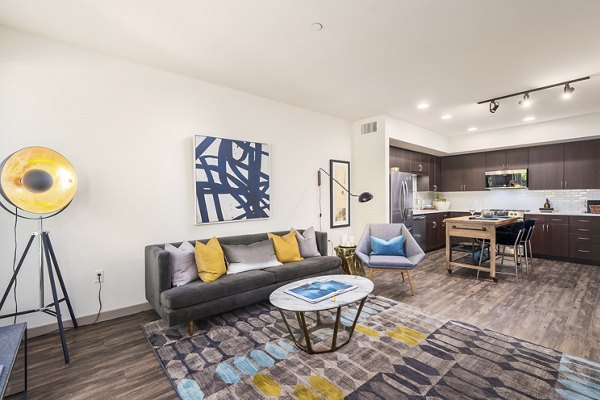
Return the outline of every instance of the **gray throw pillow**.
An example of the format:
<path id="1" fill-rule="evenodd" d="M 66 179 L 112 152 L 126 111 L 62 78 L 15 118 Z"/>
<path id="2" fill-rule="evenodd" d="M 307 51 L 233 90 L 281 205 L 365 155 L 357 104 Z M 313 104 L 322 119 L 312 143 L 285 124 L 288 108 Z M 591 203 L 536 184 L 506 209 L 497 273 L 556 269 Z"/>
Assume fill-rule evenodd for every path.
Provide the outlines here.
<path id="1" fill-rule="evenodd" d="M 165 250 L 169 252 L 170 260 L 171 280 L 173 286 L 182 286 L 199 278 L 199 277 L 195 261 L 195 250 L 193 245 L 186 241 L 185 241 L 178 248 L 170 244 L 165 244 Z"/>
<path id="2" fill-rule="evenodd" d="M 227 269 L 227 274 L 234 274 L 251 270 L 260 269 L 269 267 L 283 265 L 277 259 L 275 255 L 273 240 L 269 239 L 264 241 L 259 242 L 248 245 L 220 245 L 222 247 L 228 264 Z"/>
<path id="3" fill-rule="evenodd" d="M 301 234 L 296 230 L 296 238 L 299 246 L 300 254 L 303 258 L 317 257 L 321 255 L 318 249 L 314 227 L 311 226 L 307 229 Z"/>

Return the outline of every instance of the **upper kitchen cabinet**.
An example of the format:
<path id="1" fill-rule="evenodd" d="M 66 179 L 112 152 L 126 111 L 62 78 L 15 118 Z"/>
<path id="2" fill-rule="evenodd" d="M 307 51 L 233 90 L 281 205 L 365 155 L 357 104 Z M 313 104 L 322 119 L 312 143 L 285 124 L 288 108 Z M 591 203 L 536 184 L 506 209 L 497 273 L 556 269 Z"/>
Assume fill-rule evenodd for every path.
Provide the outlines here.
<path id="1" fill-rule="evenodd" d="M 529 166 L 528 185 L 529 189 L 535 190 L 564 189 L 564 168 L 565 144 L 557 144 L 555 145 L 550 145 L 533 147 L 529 148 Z"/>
<path id="2" fill-rule="evenodd" d="M 441 166 L 442 172 L 443 187 L 443 191 L 462 191 L 464 186 L 463 178 L 462 173 L 463 164 L 463 160 L 462 156 L 451 156 L 442 158 Z"/>
<path id="3" fill-rule="evenodd" d="M 399 168 L 400 172 L 410 172 L 410 151 L 403 149 L 395 147 L 390 147 L 389 149 L 390 155 L 389 164 L 390 168 Z"/>
<path id="4" fill-rule="evenodd" d="M 441 158 L 434 156 L 430 156 L 429 185 L 429 191 L 442 191 L 442 175 Z"/>
<path id="5" fill-rule="evenodd" d="M 529 152 L 527 148 L 521 149 L 512 149 L 485 153 L 486 170 L 490 171 L 524 169 L 528 168 L 528 162 Z"/>
<path id="6" fill-rule="evenodd" d="M 470 154 L 463 156 L 463 164 L 464 186 L 464 191 L 480 191 L 485 190 L 485 182 L 486 160 L 484 153 L 476 153 L 474 154 Z"/>
<path id="7" fill-rule="evenodd" d="M 594 141 L 573 142 L 564 144 L 564 178 L 563 189 L 600 189 L 600 140 L 592 140 Z"/>
<path id="8" fill-rule="evenodd" d="M 485 182 L 486 160 L 484 152 L 466 155 L 446 157 L 442 159 L 443 191 L 480 191 L 485 189 Z"/>
<path id="9" fill-rule="evenodd" d="M 427 154 L 416 152 L 410 152 L 410 172 L 420 175 L 429 175 L 429 168 L 430 156 Z"/>

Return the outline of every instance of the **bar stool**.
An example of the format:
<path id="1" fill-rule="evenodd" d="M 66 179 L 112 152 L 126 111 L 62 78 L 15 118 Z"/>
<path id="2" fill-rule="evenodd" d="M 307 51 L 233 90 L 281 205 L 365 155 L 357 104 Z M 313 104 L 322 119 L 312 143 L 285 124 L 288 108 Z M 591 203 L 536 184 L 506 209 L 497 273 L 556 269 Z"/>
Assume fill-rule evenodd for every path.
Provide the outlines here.
<path id="1" fill-rule="evenodd" d="M 523 254 L 525 258 L 525 267 L 524 269 L 527 274 L 529 272 L 530 266 L 533 270 L 533 261 L 531 240 L 535 227 L 535 220 L 529 220 L 524 222 L 524 226 L 525 232 L 521 241 L 520 245 L 523 249 Z"/>
<path id="2" fill-rule="evenodd" d="M 514 250 L 512 254 L 515 267 L 515 274 L 517 283 L 519 283 L 518 269 L 521 265 L 521 253 L 520 248 L 524 239 L 525 231 L 525 226 L 524 222 L 517 222 L 512 227 L 510 231 L 497 231 L 496 243 L 498 247 L 498 253 L 501 257 L 501 264 L 504 265 L 504 257 L 509 254 L 506 253 L 506 247 L 510 247 Z M 502 246 L 502 251 L 500 251 L 500 246 Z"/>

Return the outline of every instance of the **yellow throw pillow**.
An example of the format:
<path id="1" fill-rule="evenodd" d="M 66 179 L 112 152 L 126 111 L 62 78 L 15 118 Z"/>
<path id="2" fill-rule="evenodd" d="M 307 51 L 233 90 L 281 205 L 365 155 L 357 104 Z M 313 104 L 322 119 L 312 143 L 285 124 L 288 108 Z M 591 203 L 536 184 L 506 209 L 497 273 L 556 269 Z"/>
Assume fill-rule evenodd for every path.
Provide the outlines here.
<path id="1" fill-rule="evenodd" d="M 279 236 L 268 232 L 268 237 L 273 240 L 275 250 L 275 254 L 278 260 L 283 263 L 302 261 L 303 259 L 300 254 L 298 243 L 296 237 L 296 231 L 292 231 L 284 236 Z"/>
<path id="2" fill-rule="evenodd" d="M 198 274 L 201 280 L 205 282 L 211 282 L 226 274 L 226 269 L 224 255 L 223 251 L 217 238 L 213 236 L 206 244 L 196 241 L 195 250 L 195 257 Z"/>

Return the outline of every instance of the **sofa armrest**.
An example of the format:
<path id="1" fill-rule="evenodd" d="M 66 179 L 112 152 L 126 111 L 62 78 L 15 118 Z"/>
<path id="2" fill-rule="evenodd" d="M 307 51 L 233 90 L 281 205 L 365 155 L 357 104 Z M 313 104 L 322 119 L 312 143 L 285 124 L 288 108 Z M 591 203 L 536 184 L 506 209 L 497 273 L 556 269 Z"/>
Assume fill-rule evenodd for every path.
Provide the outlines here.
<path id="1" fill-rule="evenodd" d="M 170 260 L 169 253 L 160 247 L 154 245 L 145 247 L 145 285 L 146 299 L 154 308 L 158 314 L 162 316 L 161 309 L 160 298 L 162 292 L 171 288 L 171 283 Z"/>
<path id="2" fill-rule="evenodd" d="M 325 232 L 315 231 L 316 238 L 318 250 L 321 255 L 323 256 L 327 256 L 328 254 L 328 248 L 327 233 Z"/>

